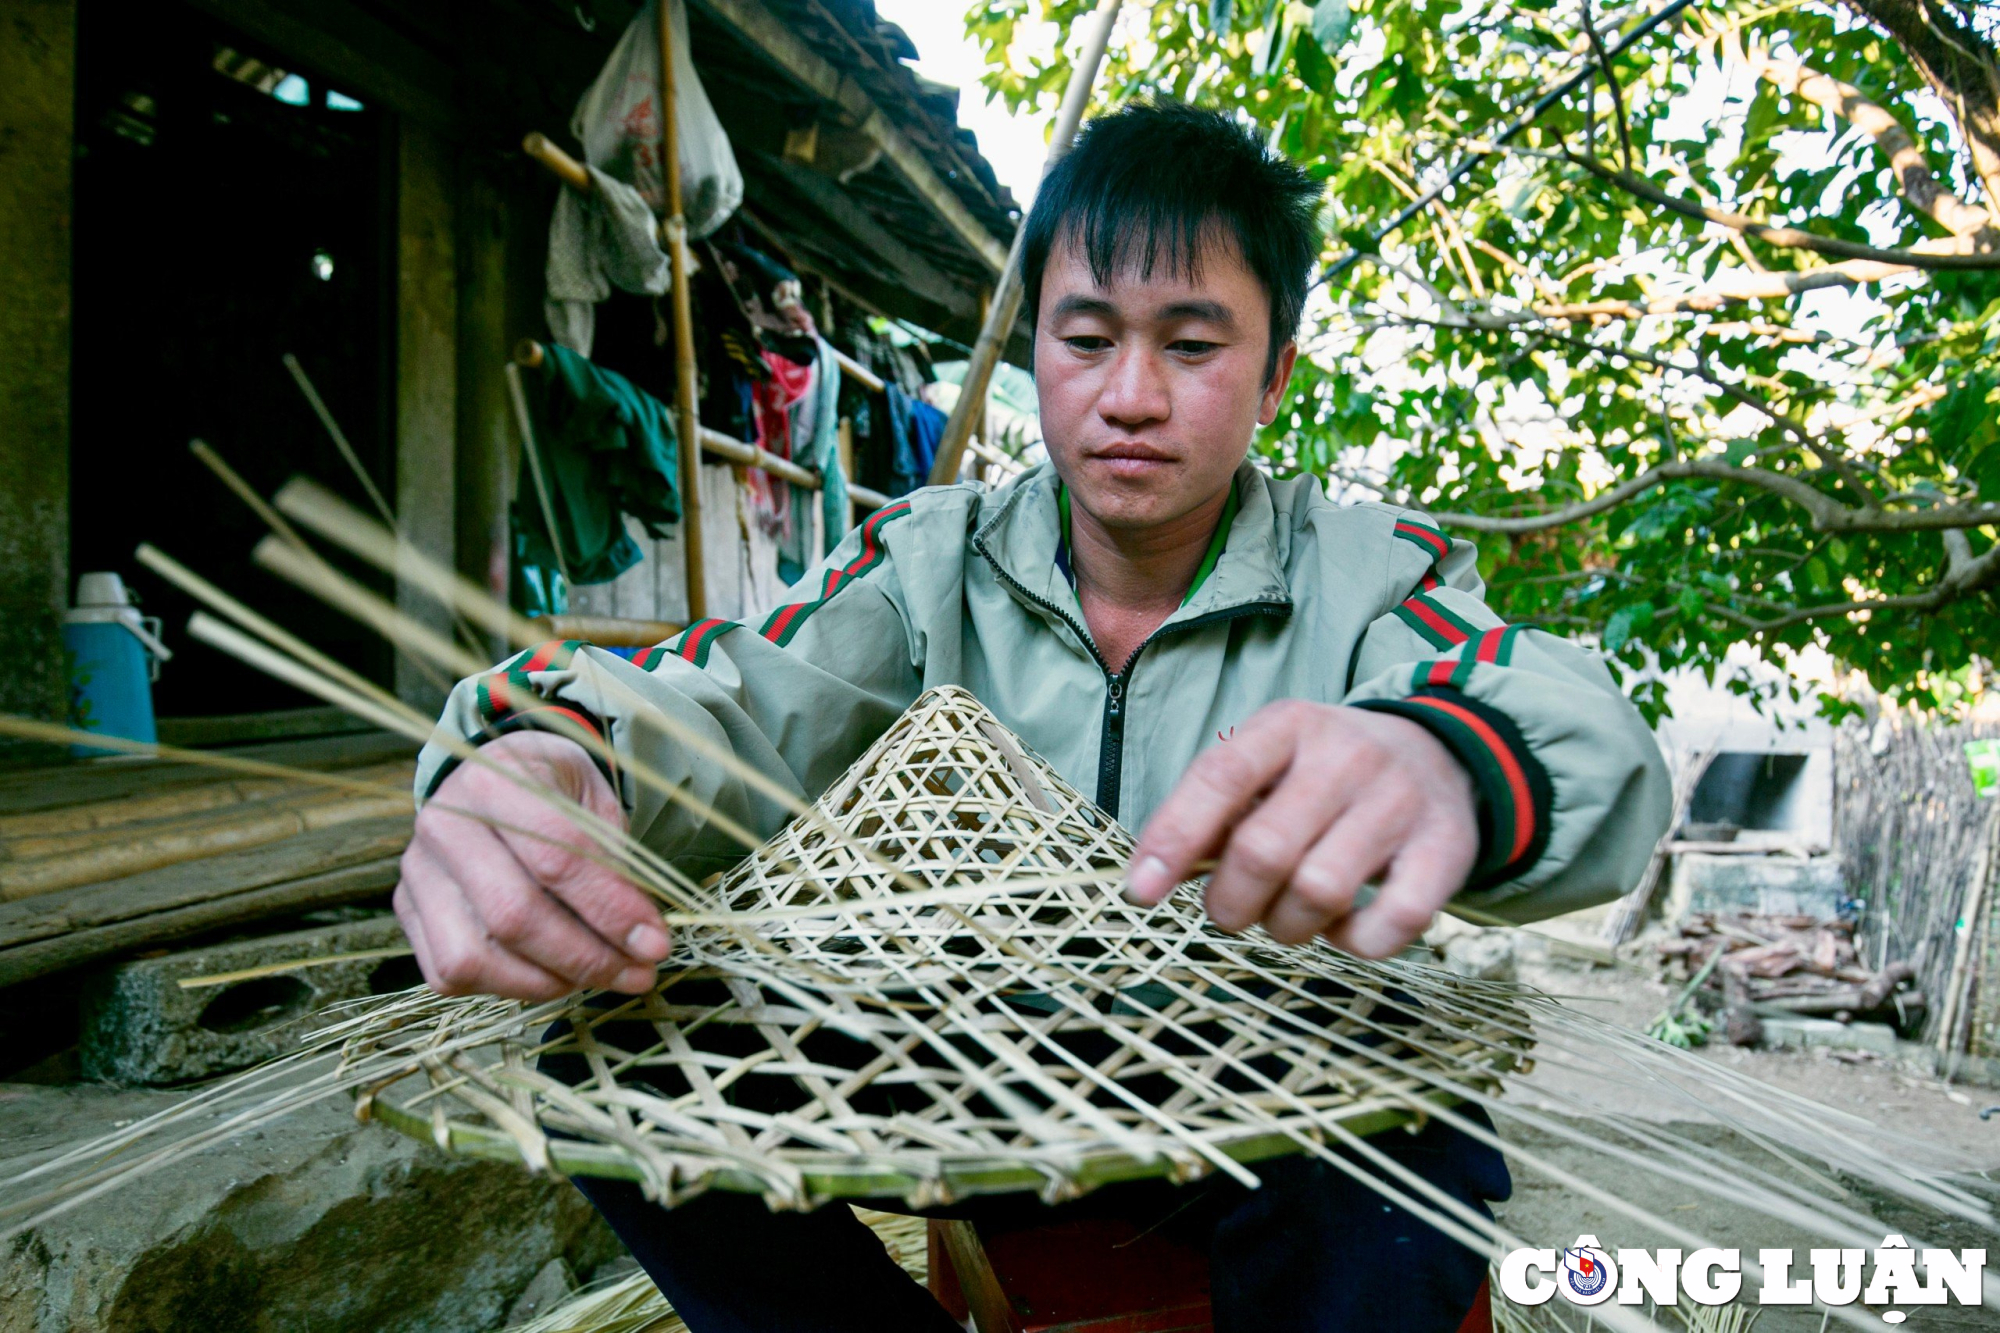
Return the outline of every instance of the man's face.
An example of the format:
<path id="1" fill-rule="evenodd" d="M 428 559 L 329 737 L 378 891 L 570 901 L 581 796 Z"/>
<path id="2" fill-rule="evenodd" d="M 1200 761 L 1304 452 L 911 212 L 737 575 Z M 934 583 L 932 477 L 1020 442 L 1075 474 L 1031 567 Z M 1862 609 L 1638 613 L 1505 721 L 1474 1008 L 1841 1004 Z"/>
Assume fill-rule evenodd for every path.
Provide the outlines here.
<path id="1" fill-rule="evenodd" d="M 1270 316 L 1269 298 L 1232 241 L 1212 240 L 1201 253 L 1197 279 L 1156 269 L 1142 281 L 1136 263 L 1124 266 L 1100 286 L 1078 248 L 1065 238 L 1052 249 L 1043 275 L 1034 356 L 1042 429 L 1051 459 L 1077 504 L 1107 529 L 1144 530 L 1184 517 L 1219 495 L 1242 460 L 1256 427 L 1274 420 L 1297 350 L 1287 343 L 1268 382 L 1265 376 Z"/>

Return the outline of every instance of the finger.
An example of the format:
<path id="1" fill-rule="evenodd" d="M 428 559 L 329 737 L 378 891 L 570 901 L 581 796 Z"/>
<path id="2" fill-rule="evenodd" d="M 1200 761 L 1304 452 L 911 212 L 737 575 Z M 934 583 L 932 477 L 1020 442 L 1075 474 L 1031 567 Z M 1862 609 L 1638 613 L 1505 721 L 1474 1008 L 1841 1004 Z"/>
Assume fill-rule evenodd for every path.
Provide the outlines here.
<path id="1" fill-rule="evenodd" d="M 671 944 L 657 905 L 625 877 L 602 862 L 607 850 L 598 838 L 563 811 L 523 791 L 503 776 L 489 773 L 468 785 L 468 804 L 503 815 L 510 828 L 491 830 L 536 883 L 546 888 L 608 945 L 622 952 L 630 962 L 651 965 L 666 958 Z M 624 812 L 610 784 L 579 748 L 566 776 L 579 785 L 577 804 L 618 829 L 624 827 Z M 543 779 L 553 782 L 556 775 L 544 773 Z"/>
<path id="2" fill-rule="evenodd" d="M 500 841 L 536 881 L 543 886 L 598 937 L 632 962 L 650 966 L 666 958 L 671 946 L 658 904 L 618 872 L 594 858 L 604 855 L 598 842 L 572 822 L 558 818 L 541 828 L 526 826 L 536 837 L 508 830 L 498 831 Z"/>
<path id="3" fill-rule="evenodd" d="M 422 973 L 428 979 L 432 974 L 431 955 L 423 932 L 421 916 L 416 910 L 405 881 L 400 881 L 392 897 L 392 907 Z M 408 857 L 406 852 L 405 862 L 407 867 Z"/>
<path id="4" fill-rule="evenodd" d="M 1296 944 L 1309 940 L 1349 914 L 1361 885 L 1383 870 L 1405 843 L 1419 806 L 1405 789 L 1376 791 L 1353 803 L 1301 859 L 1264 919 L 1265 930 L 1281 943 Z"/>
<path id="5" fill-rule="evenodd" d="M 1287 701 L 1258 710 L 1230 740 L 1201 751 L 1147 822 L 1135 847 L 1128 891 L 1135 900 L 1148 905 L 1160 901 L 1189 874 L 1195 863 L 1219 847 L 1232 824 L 1291 764 L 1305 706 Z"/>
<path id="6" fill-rule="evenodd" d="M 1455 839 L 1417 835 L 1404 844 L 1391 863 L 1381 891 L 1366 907 L 1339 921 L 1326 932 L 1330 943 L 1363 958 L 1385 958 L 1415 941 L 1428 928 L 1438 911 L 1462 888 L 1472 862 Z"/>
<path id="7" fill-rule="evenodd" d="M 490 829 L 477 826 L 477 833 L 454 838 L 447 848 L 431 842 L 425 849 L 439 859 L 488 938 L 506 951 L 578 986 L 639 992 L 651 987 L 655 976 L 652 963 L 633 960 L 589 928 L 538 883 L 508 845 Z"/>
<path id="8" fill-rule="evenodd" d="M 514 956 L 493 942 L 428 847 L 413 843 L 414 857 L 406 858 L 405 884 L 409 887 L 412 906 L 419 919 L 427 962 L 420 961 L 428 985 L 442 995 L 488 994 L 533 1001 L 558 998 L 576 989 L 571 983 L 526 960 Z"/>
<path id="9" fill-rule="evenodd" d="M 1265 918 L 1276 900 L 1284 894 L 1306 852 L 1363 796 L 1360 786 L 1372 773 L 1367 745 L 1322 746 L 1305 739 L 1298 746 L 1290 766 L 1272 790 L 1230 833 L 1204 897 L 1210 918 L 1226 930 L 1241 931 Z M 1309 938 L 1318 931 L 1316 926 L 1299 938 Z"/>

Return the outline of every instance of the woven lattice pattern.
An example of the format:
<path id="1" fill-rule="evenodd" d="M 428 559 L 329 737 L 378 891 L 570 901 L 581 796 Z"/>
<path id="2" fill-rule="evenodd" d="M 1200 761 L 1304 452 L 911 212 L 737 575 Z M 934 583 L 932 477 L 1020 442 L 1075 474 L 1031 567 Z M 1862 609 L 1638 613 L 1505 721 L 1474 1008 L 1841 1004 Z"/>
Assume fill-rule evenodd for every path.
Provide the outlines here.
<path id="1" fill-rule="evenodd" d="M 786 1207 L 838 1198 L 895 1198 L 920 1207 L 979 1192 L 1032 1190 L 1054 1200 L 1121 1178 L 1247 1173 L 1239 1163 L 1286 1152 L 1319 1151 L 1422 1117 L 1432 1105 L 1491 1093 L 1531 1042 L 1525 1013 L 1499 993 L 1404 965 L 1363 963 L 1322 946 L 1282 949 L 1259 936 L 1230 937 L 1206 923 L 1194 885 L 1149 911 L 1119 896 L 1131 839 L 959 689 L 928 692 L 818 802 L 715 885 L 716 912 L 682 933 L 655 992 L 530 1007 L 439 998 L 355 1033 L 348 1058 L 373 1064 L 406 1052 L 413 1076 L 377 1090 L 362 1109 L 453 1148 L 637 1180 L 662 1199 L 709 1187 L 755 1191 Z"/>

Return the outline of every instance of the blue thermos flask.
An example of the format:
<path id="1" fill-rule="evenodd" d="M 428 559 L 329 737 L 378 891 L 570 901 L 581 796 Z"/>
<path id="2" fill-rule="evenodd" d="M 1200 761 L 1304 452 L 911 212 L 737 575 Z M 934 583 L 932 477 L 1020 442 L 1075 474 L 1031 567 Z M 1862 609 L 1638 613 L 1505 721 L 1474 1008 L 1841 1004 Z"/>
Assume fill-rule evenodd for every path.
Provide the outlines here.
<path id="1" fill-rule="evenodd" d="M 161 620 L 141 615 L 120 575 L 114 572 L 86 573 L 79 580 L 77 606 L 64 614 L 63 641 L 68 655 L 72 725 L 78 729 L 152 744 L 157 740 L 151 686 L 158 676 L 159 664 L 173 656 L 160 639 Z M 121 752 L 77 744 L 70 749 L 73 757 L 90 757 Z"/>

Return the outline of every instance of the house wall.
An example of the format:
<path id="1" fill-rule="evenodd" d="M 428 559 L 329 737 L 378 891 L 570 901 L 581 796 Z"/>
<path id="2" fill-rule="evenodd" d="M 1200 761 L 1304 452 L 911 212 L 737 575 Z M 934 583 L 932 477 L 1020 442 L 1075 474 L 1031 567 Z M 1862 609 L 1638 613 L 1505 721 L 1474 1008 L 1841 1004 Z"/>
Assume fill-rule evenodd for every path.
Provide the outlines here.
<path id="1" fill-rule="evenodd" d="M 71 154 L 75 89 L 76 0 L 12 0 L 0 14 L 0 215 L 0 249 L 8 279 L 0 305 L 0 452 L 0 653 L 9 665 L 0 675 L 0 711 L 55 720 L 67 712 L 66 670 L 60 640 L 60 610 L 67 605 L 70 378 Z"/>

